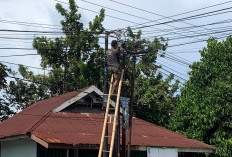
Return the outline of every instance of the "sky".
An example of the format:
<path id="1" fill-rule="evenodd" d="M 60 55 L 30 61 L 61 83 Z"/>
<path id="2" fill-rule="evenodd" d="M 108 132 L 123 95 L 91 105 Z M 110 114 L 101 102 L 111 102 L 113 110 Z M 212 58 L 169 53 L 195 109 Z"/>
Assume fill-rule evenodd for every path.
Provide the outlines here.
<path id="1" fill-rule="evenodd" d="M 106 29 L 111 30 L 133 26 L 139 23 L 136 27 L 154 25 L 143 29 L 142 30 L 144 33 L 143 37 L 147 38 L 163 36 L 170 39 L 168 43 L 170 47 L 168 47 L 166 51 L 167 57 L 162 58 L 158 58 L 157 63 L 163 66 L 162 73 L 167 74 L 173 73 L 176 75 L 175 79 L 179 79 L 183 84 L 188 78 L 187 74 L 190 70 L 187 64 L 191 64 L 196 61 L 199 61 L 201 57 L 198 51 L 207 45 L 205 41 L 192 44 L 182 45 L 176 46 L 179 44 L 206 39 L 212 36 L 216 37 L 220 36 L 224 37 L 232 33 L 231 23 L 226 23 L 215 25 L 195 27 L 195 29 L 182 31 L 181 28 L 197 26 L 227 20 L 232 17 L 231 9 L 232 3 L 227 0 L 155 0 L 148 0 L 144 1 L 140 0 L 93 0 L 76 0 L 77 5 L 80 7 L 79 11 L 82 15 L 81 21 L 87 26 L 88 22 L 93 20 L 102 7 L 105 7 L 106 13 L 105 11 L 106 16 L 103 24 Z M 59 31 L 61 27 L 60 23 L 61 17 L 55 8 L 56 1 L 52 0 L 0 0 L 0 30 L 19 30 L 48 31 Z M 32 41 L 35 36 L 40 36 L 43 34 L 27 33 L 12 33 L 1 31 L 0 34 L 0 62 L 4 61 L 7 66 L 17 71 L 17 65 L 13 64 L 21 64 L 36 67 L 40 67 L 41 58 L 39 56 L 9 57 L 2 57 L 4 56 L 26 54 L 35 54 L 36 50 L 16 50 L 11 48 L 32 48 Z M 178 19 L 211 12 L 227 8 L 223 14 L 219 11 L 214 14 L 221 13 L 221 14 L 208 17 L 199 18 L 192 20 L 180 21 L 166 25 L 161 23 Z M 224 4 L 185 14 L 178 16 L 172 16 L 174 15 L 218 4 L 225 3 Z M 40 74 L 44 72 L 38 69 L 28 68 L 36 74 Z M 227 30 L 220 34 L 212 33 L 212 31 L 216 32 L 221 30 Z M 59 0 L 67 4 L 68 0 Z M 67 9 L 68 5 L 62 3 L 62 5 Z M 108 16 L 113 16 L 121 19 L 116 19 Z M 144 9 L 143 11 L 136 9 L 135 8 Z M 134 8 L 128 7 L 128 5 L 134 7 Z M 183 63 L 179 63 L 181 59 Z M 185 37 L 180 39 L 180 36 Z M 170 33 L 170 29 L 173 31 Z M 122 5 L 123 3 L 127 5 Z"/>

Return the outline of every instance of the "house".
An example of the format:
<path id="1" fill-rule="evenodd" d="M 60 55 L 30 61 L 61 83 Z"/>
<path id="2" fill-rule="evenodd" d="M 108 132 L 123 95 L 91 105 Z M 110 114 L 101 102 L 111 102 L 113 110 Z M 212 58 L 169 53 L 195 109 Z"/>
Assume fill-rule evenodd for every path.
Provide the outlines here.
<path id="1" fill-rule="evenodd" d="M 103 115 L 104 111 L 101 106 L 103 93 L 99 89 L 94 86 L 90 86 L 82 89 L 40 101 L 20 112 L 14 116 L 1 123 L 0 124 L 0 157 L 81 157 L 97 157 L 103 124 Z M 132 143 L 132 156 L 137 157 L 153 157 L 154 154 L 163 154 L 163 156 L 172 157 L 177 156 L 178 152 L 204 152 L 212 153 L 216 151 L 216 148 L 198 141 L 190 139 L 180 134 L 164 128 L 134 117 L 133 120 Z"/>

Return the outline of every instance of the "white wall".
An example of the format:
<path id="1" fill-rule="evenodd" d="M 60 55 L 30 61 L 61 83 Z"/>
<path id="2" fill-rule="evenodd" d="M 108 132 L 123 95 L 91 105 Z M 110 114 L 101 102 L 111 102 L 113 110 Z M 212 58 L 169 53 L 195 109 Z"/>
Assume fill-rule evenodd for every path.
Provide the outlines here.
<path id="1" fill-rule="evenodd" d="M 19 139 L 13 140 L 3 141 L 1 147 L 1 157 L 36 157 L 37 146 L 36 142 L 35 142 L 28 138 L 21 138 L 23 139 Z"/>
<path id="2" fill-rule="evenodd" d="M 173 149 L 171 148 L 156 148 L 148 147 L 147 150 L 147 157 L 178 157 L 178 150 L 174 148 Z"/>

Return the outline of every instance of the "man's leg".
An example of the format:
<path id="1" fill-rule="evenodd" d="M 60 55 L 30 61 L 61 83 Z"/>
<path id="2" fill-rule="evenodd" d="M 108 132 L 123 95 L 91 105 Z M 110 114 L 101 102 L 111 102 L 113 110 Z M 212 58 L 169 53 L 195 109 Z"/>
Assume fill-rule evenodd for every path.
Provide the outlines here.
<path id="1" fill-rule="evenodd" d="M 119 79 L 115 79 L 115 81 L 113 85 L 112 92 L 111 94 L 116 94 L 115 91 L 118 86 L 119 83 Z"/>

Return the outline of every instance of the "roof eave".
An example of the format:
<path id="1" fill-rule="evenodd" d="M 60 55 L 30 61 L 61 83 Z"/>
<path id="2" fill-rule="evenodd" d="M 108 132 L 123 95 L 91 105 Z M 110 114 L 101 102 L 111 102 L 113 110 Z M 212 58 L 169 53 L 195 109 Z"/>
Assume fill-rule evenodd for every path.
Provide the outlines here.
<path id="1" fill-rule="evenodd" d="M 4 137 L 0 139 L 0 142 L 8 141 L 20 139 L 28 138 L 28 136 L 26 135 L 15 135 L 17 136 L 12 136 Z"/>
<path id="2" fill-rule="evenodd" d="M 216 149 L 211 148 L 213 149 L 207 148 L 177 148 L 178 150 L 178 152 L 190 152 L 205 153 L 216 153 Z"/>

